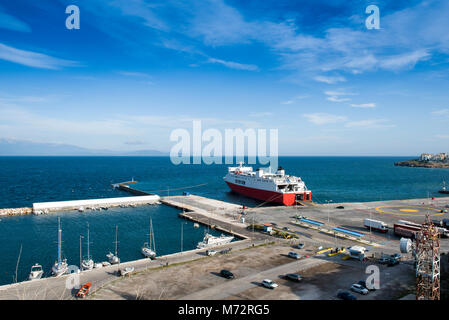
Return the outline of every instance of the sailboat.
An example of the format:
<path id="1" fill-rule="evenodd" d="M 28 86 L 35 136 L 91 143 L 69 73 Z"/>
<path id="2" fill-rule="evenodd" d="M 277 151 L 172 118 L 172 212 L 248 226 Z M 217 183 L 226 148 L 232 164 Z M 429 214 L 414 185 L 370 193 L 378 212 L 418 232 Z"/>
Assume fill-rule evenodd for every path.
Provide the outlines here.
<path id="1" fill-rule="evenodd" d="M 117 251 L 118 251 L 118 226 L 116 226 L 116 232 L 115 249 L 115 254 L 114 254 L 110 252 L 105 256 L 108 258 L 110 264 L 118 264 L 120 261 Z"/>
<path id="2" fill-rule="evenodd" d="M 60 225 L 60 217 L 58 217 L 58 256 L 57 260 L 53 266 L 52 268 L 52 272 L 53 276 L 58 277 L 64 274 L 68 271 L 68 267 L 67 260 L 61 258 L 61 242 L 62 231 Z"/>
<path id="3" fill-rule="evenodd" d="M 91 258 L 90 253 L 90 249 L 89 234 L 90 236 L 89 228 L 89 224 L 87 224 L 87 256 L 83 259 L 81 264 L 82 270 L 92 270 L 94 267 L 94 262 Z"/>
<path id="4" fill-rule="evenodd" d="M 43 275 L 43 270 L 42 266 L 36 263 L 36 264 L 31 267 L 31 270 L 28 278 L 30 281 L 40 279 Z"/>
<path id="5" fill-rule="evenodd" d="M 147 243 L 146 241 L 141 249 L 141 253 L 146 257 L 153 259 L 156 257 L 155 245 L 153 228 L 152 224 L 152 220 L 150 217 L 150 227 L 148 237 L 148 241 Z"/>

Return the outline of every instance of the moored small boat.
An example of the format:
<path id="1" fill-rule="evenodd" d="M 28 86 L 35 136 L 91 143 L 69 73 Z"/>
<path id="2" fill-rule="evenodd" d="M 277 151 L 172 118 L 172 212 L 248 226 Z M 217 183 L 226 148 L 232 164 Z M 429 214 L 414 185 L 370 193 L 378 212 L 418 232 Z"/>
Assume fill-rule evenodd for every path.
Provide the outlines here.
<path id="1" fill-rule="evenodd" d="M 31 267 L 31 270 L 28 278 L 30 281 L 35 280 L 42 278 L 43 272 L 42 266 L 36 263 L 36 264 Z"/>
<path id="2" fill-rule="evenodd" d="M 86 296 L 89 291 L 91 287 L 91 282 L 88 282 L 82 286 L 78 292 L 77 291 L 76 297 L 83 298 Z"/>

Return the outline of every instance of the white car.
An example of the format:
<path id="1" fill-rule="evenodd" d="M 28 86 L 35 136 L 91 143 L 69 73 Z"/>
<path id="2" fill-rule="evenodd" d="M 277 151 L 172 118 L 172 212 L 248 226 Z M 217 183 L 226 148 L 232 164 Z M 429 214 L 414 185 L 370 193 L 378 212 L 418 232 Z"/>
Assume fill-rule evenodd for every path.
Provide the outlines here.
<path id="1" fill-rule="evenodd" d="M 288 253 L 288 256 L 295 259 L 299 259 L 302 257 L 297 253 L 292 251 Z"/>
<path id="2" fill-rule="evenodd" d="M 353 284 L 350 289 L 355 292 L 365 295 L 369 293 L 368 289 L 365 288 L 359 284 Z"/>
<path id="3" fill-rule="evenodd" d="M 268 279 L 265 279 L 262 281 L 262 285 L 268 288 L 273 289 L 277 288 L 278 287 L 278 283 L 277 285 L 274 281 Z"/>

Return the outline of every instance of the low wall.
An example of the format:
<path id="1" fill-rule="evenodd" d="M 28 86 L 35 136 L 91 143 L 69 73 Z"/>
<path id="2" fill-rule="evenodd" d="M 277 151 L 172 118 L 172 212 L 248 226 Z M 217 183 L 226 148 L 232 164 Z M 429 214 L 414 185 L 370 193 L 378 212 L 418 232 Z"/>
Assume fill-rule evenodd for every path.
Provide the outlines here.
<path id="1" fill-rule="evenodd" d="M 33 212 L 42 211 L 55 211 L 72 210 L 76 210 L 81 207 L 96 207 L 103 206 L 107 207 L 123 205 L 136 204 L 141 204 L 154 203 L 159 201 L 160 197 L 156 195 L 148 195 L 146 196 L 123 197 L 115 198 L 94 199 L 67 201 L 51 202 L 33 203 Z"/>

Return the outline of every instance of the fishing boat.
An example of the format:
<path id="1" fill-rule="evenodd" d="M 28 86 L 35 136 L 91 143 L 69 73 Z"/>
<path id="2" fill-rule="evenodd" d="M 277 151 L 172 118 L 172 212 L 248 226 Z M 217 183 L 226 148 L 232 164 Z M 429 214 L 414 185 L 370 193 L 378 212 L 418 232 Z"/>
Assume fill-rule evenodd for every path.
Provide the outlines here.
<path id="1" fill-rule="evenodd" d="M 208 233 L 206 233 L 203 239 L 203 241 L 199 242 L 197 246 L 197 249 L 205 248 L 215 246 L 226 244 L 230 243 L 234 238 L 233 236 L 226 236 L 222 234 L 220 237 L 216 237 Z"/>
<path id="2" fill-rule="evenodd" d="M 64 274 L 68 271 L 68 266 L 67 261 L 66 259 L 62 259 L 61 256 L 62 230 L 60 226 L 60 217 L 58 217 L 58 256 L 57 260 L 53 266 L 52 268 L 52 272 L 53 276 L 58 277 Z"/>
<path id="3" fill-rule="evenodd" d="M 444 194 L 449 194 L 449 190 L 446 189 L 445 181 L 443 181 L 443 185 L 442 189 L 438 191 L 439 193 Z"/>
<path id="4" fill-rule="evenodd" d="M 91 282 L 88 282 L 82 286 L 78 292 L 77 291 L 76 297 L 83 298 L 86 296 L 89 291 L 91 286 Z"/>
<path id="5" fill-rule="evenodd" d="M 156 257 L 155 243 L 154 239 L 154 235 L 152 223 L 152 219 L 150 217 L 149 231 L 148 238 L 148 242 L 145 242 L 142 248 L 141 249 L 141 253 L 146 257 L 153 259 Z"/>
<path id="6" fill-rule="evenodd" d="M 116 239 L 114 243 L 115 243 L 115 254 L 114 254 L 110 252 L 106 255 L 110 264 L 117 264 L 121 261 L 120 260 L 118 256 L 118 226 L 116 226 L 116 235 L 115 239 Z"/>
<path id="7" fill-rule="evenodd" d="M 41 265 L 37 264 L 36 264 L 31 267 L 31 270 L 28 278 L 30 281 L 35 280 L 42 278 L 43 274 L 44 273 Z"/>
<path id="8" fill-rule="evenodd" d="M 94 267 L 94 262 L 90 255 L 90 245 L 89 238 L 90 240 L 89 224 L 87 224 L 87 256 L 83 260 L 81 264 L 81 269 L 84 270 L 92 270 Z"/>

